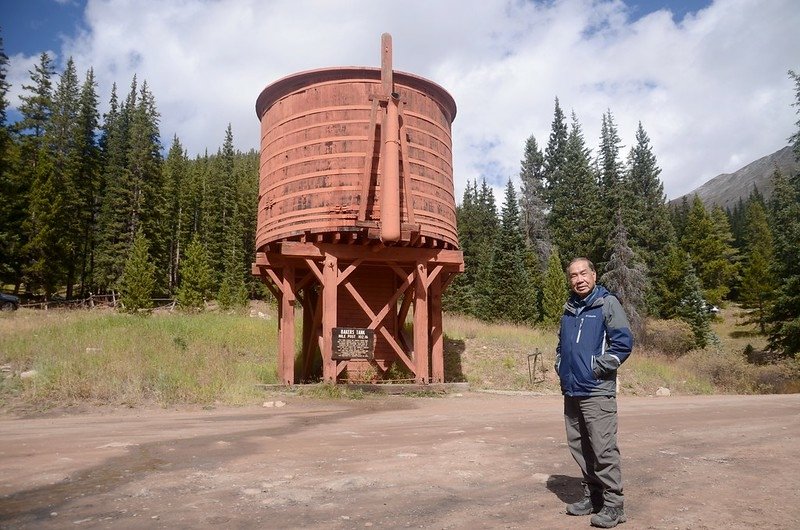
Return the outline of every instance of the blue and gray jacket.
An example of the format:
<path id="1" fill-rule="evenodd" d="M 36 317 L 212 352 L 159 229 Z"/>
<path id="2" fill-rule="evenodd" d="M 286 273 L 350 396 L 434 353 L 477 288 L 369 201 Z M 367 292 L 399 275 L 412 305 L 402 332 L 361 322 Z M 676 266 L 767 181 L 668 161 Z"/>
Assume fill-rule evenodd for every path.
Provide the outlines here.
<path id="1" fill-rule="evenodd" d="M 592 292 L 583 300 L 573 293 L 565 305 L 560 327 L 559 341 L 556 351 L 556 359 L 555 368 L 560 378 L 562 393 L 570 397 L 611 396 L 616 395 L 616 371 L 632 351 L 633 339 L 628 320 L 618 299 L 601 286 L 596 285 Z"/>

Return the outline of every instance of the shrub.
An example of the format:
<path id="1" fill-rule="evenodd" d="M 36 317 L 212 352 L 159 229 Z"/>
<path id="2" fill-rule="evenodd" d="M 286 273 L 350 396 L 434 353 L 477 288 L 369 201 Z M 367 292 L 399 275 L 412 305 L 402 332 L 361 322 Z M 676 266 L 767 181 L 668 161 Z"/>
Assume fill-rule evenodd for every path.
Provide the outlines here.
<path id="1" fill-rule="evenodd" d="M 679 357 L 689 352 L 694 347 L 694 336 L 691 326 L 684 321 L 675 319 L 669 320 L 660 320 L 650 319 L 647 324 L 643 345 L 649 349 L 671 357 Z"/>

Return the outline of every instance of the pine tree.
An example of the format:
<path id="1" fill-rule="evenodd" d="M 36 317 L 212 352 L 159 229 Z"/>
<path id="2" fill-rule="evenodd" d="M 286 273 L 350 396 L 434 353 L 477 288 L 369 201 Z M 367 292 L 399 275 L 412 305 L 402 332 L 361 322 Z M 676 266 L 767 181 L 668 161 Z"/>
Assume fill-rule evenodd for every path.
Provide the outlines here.
<path id="1" fill-rule="evenodd" d="M 797 250 L 800 246 L 800 173 L 786 179 L 777 169 L 773 176 L 774 190 L 769 205 L 771 226 L 774 239 L 774 275 L 781 283 L 776 293 L 774 302 L 767 317 L 770 348 L 789 356 L 796 355 L 800 352 L 800 262 L 797 258 Z M 800 84 L 798 84 L 798 102 L 800 105 Z M 800 138 L 800 131 L 794 138 Z"/>
<path id="2" fill-rule="evenodd" d="M 226 245 L 225 236 L 231 233 L 230 224 L 235 222 L 234 213 L 236 190 L 236 181 L 234 173 L 234 155 L 232 129 L 228 124 L 223 145 L 217 154 L 209 160 L 209 167 L 210 173 L 206 174 L 203 210 L 203 241 L 209 253 L 211 262 L 216 265 L 214 269 L 215 275 L 215 283 L 219 285 L 225 272 L 226 256 Z"/>
<path id="3" fill-rule="evenodd" d="M 54 159 L 46 141 L 46 136 L 50 123 L 53 105 L 52 77 L 55 73 L 50 57 L 44 52 L 40 57 L 40 62 L 31 73 L 32 85 L 23 85 L 23 89 L 31 94 L 21 96 L 22 103 L 19 110 L 23 118 L 15 125 L 15 129 L 20 135 L 20 168 L 28 213 L 22 225 L 24 235 L 23 252 L 25 256 L 23 269 L 27 288 L 43 288 L 46 300 L 51 297 L 59 285 L 63 269 L 59 260 L 60 254 L 58 245 L 62 220 L 59 215 L 63 199 L 58 191 L 57 184 L 53 179 Z"/>
<path id="4" fill-rule="evenodd" d="M 151 309 L 153 305 L 152 298 L 155 287 L 155 267 L 148 252 L 149 244 L 143 234 L 139 232 L 135 236 L 130 252 L 125 264 L 124 270 L 119 282 L 120 299 L 125 311 L 133 313 Z"/>
<path id="5" fill-rule="evenodd" d="M 697 348 L 705 348 L 708 344 L 711 338 L 710 317 L 702 291 L 699 279 L 695 273 L 690 261 L 687 261 L 688 274 L 685 277 L 681 287 L 682 297 L 677 309 L 677 313 L 680 318 L 689 324 L 694 334 L 694 343 Z"/>
<path id="6" fill-rule="evenodd" d="M 527 318 L 530 323 L 540 322 L 542 319 L 542 296 L 544 281 L 544 270 L 538 257 L 534 249 L 527 244 L 524 250 L 525 267 L 528 291 L 525 296 L 530 300 L 531 306 L 529 310 L 529 315 Z"/>
<path id="7" fill-rule="evenodd" d="M 744 306 L 753 309 L 753 321 L 758 323 L 762 333 L 766 333 L 766 314 L 775 289 L 775 279 L 771 270 L 774 262 L 772 234 L 768 224 L 765 210 L 761 202 L 757 200 L 748 201 L 746 216 L 745 249 L 745 263 L 740 294 L 740 300 Z"/>
<path id="8" fill-rule="evenodd" d="M 157 286 L 161 292 L 168 290 L 168 280 L 169 258 L 167 251 L 165 221 L 166 200 L 163 194 L 163 182 L 161 146 L 159 128 L 159 114 L 156 108 L 155 99 L 145 80 L 142 85 L 136 107 L 133 111 L 130 129 L 129 146 L 127 154 L 127 166 L 133 185 L 133 195 L 134 203 L 130 213 L 131 217 L 130 222 L 135 229 L 141 228 L 150 245 L 150 252 L 156 267 Z"/>
<path id="9" fill-rule="evenodd" d="M 476 226 L 477 190 L 477 181 L 467 181 L 461 203 L 457 205 L 456 210 L 457 227 L 459 236 L 459 244 L 464 257 L 465 271 L 455 278 L 443 296 L 443 307 L 446 311 L 464 314 L 474 314 L 473 309 L 475 305 L 474 295 L 475 273 L 479 264 L 475 261 L 475 247 L 480 228 Z"/>
<path id="10" fill-rule="evenodd" d="M 777 167 L 773 173 L 772 181 L 774 188 L 769 203 L 769 219 L 774 239 L 774 247 L 777 277 L 782 278 L 800 274 L 800 260 L 798 260 L 798 247 L 800 247 L 800 175 L 795 175 L 787 178 Z"/>
<path id="11" fill-rule="evenodd" d="M 645 295 L 647 288 L 646 267 L 637 261 L 633 251 L 628 244 L 627 231 L 622 219 L 622 213 L 618 211 L 615 217 L 615 227 L 609 238 L 609 252 L 608 261 L 600 281 L 605 287 L 619 298 L 627 316 L 636 340 L 644 337 L 645 320 Z"/>
<path id="12" fill-rule="evenodd" d="M 136 104 L 138 90 L 135 76 L 129 94 L 124 102 L 118 105 L 115 84 L 112 88 L 109 111 L 105 117 L 101 138 L 101 146 L 104 165 L 101 178 L 104 183 L 100 211 L 98 216 L 95 279 L 101 292 L 111 289 L 122 273 L 124 266 L 124 256 L 128 255 L 135 231 L 135 227 L 131 225 L 130 207 L 134 203 L 133 184 L 130 173 L 127 168 L 127 155 L 132 111 Z"/>
<path id="13" fill-rule="evenodd" d="M 598 227 L 603 234 L 611 234 L 615 227 L 615 217 L 618 211 L 622 214 L 622 222 L 628 225 L 632 224 L 632 196 L 630 188 L 624 180 L 623 166 L 620 156 L 622 145 L 611 111 L 607 110 L 602 117 L 600 143 L 596 162 L 598 170 L 597 178 L 599 187 L 598 192 L 599 204 L 602 214 L 600 218 L 604 226 Z"/>
<path id="14" fill-rule="evenodd" d="M 190 228 L 190 211 L 187 204 L 189 184 L 189 163 L 184 149 L 177 136 L 174 136 L 172 144 L 163 167 L 164 175 L 164 195 L 166 202 L 165 223 L 167 227 L 167 243 L 169 258 L 169 292 L 175 292 L 178 282 L 180 260 Z"/>
<path id="15" fill-rule="evenodd" d="M 95 232 L 102 188 L 100 176 L 101 166 L 101 155 L 97 137 L 99 126 L 98 98 L 93 70 L 89 69 L 80 90 L 79 107 L 75 129 L 75 135 L 73 155 L 75 160 L 72 165 L 75 169 L 73 176 L 73 185 L 77 194 L 77 198 L 67 216 L 74 220 L 72 232 L 72 245 L 76 250 L 75 266 L 79 267 L 80 293 L 83 297 L 88 289 L 94 289 L 93 273 L 94 247 L 96 240 Z M 68 273 L 68 286 L 72 283 L 70 279 L 76 272 Z"/>
<path id="16" fill-rule="evenodd" d="M 761 204 L 762 209 L 766 210 L 766 202 L 763 196 L 755 185 L 750 194 L 746 199 L 740 197 L 732 209 L 726 207 L 726 213 L 733 238 L 733 246 L 739 252 L 745 252 L 747 245 L 746 241 L 747 223 L 747 211 L 751 202 L 755 201 Z"/>
<path id="17" fill-rule="evenodd" d="M 675 232 L 676 241 L 682 241 L 691 208 L 686 194 L 681 198 L 680 205 L 669 207 L 670 221 Z"/>
<path id="18" fill-rule="evenodd" d="M 531 288 L 531 280 L 528 276 L 525 264 L 526 260 L 526 246 L 524 236 L 520 228 L 520 219 L 516 193 L 510 179 L 506 187 L 505 201 L 501 213 L 501 219 L 499 231 L 494 243 L 491 267 L 489 306 L 490 310 L 488 315 L 490 320 L 505 320 L 515 323 L 532 322 L 536 319 L 535 304 L 535 294 Z"/>
<path id="19" fill-rule="evenodd" d="M 544 152 L 543 165 L 543 178 L 545 182 L 544 191 L 544 198 L 548 205 L 552 206 L 554 200 L 551 194 L 552 189 L 559 188 L 566 160 L 567 142 L 569 134 L 565 116 L 559 104 L 559 100 L 556 96 L 555 100 L 553 120 L 551 126 L 551 132 L 549 136 L 547 145 Z"/>
<path id="20" fill-rule="evenodd" d="M 44 254 L 46 260 L 50 262 L 47 268 L 51 273 L 59 273 L 57 282 L 66 283 L 66 295 L 68 299 L 72 297 L 81 246 L 80 232 L 76 232 L 74 225 L 80 218 L 81 210 L 79 191 L 77 187 L 80 158 L 77 149 L 78 132 L 77 124 L 80 107 L 80 86 L 73 60 L 69 57 L 54 94 L 51 117 L 45 132 L 45 140 L 52 157 L 52 169 L 46 178 L 50 181 L 45 184 L 45 194 L 38 194 L 36 189 L 32 190 L 32 200 L 31 210 L 39 209 L 40 216 L 45 211 L 57 228 L 47 231 L 54 236 L 51 241 L 34 240 L 47 249 L 35 248 L 34 252 L 38 255 Z"/>
<path id="21" fill-rule="evenodd" d="M 12 131 L 6 122 L 9 103 L 7 97 L 11 86 L 6 79 L 9 60 L 4 50 L 2 36 L 0 36 L 0 257 L 0 283 L 12 283 L 17 291 L 22 280 L 23 252 L 22 225 L 27 209 L 25 187 L 17 167 L 19 163 L 17 146 L 12 136 Z"/>
<path id="22" fill-rule="evenodd" d="M 789 70 L 788 74 L 793 81 L 795 86 L 795 102 L 791 105 L 798 108 L 796 112 L 800 116 L 800 75 L 793 70 Z M 793 146 L 793 150 L 795 154 L 796 159 L 800 160 L 800 119 L 798 119 L 795 124 L 798 130 L 788 139 L 791 146 Z"/>
<path id="23" fill-rule="evenodd" d="M 477 196 L 474 224 L 474 228 L 478 231 L 475 240 L 473 253 L 475 266 L 473 289 L 473 296 L 474 304 L 471 314 L 481 319 L 489 321 L 494 318 L 492 301 L 493 289 L 492 269 L 494 242 L 499 230 L 499 221 L 493 192 L 484 179 Z"/>
<path id="24" fill-rule="evenodd" d="M 189 310 L 195 310 L 202 309 L 206 300 L 211 296 L 212 285 L 212 272 L 206 251 L 200 240 L 199 236 L 195 234 L 188 246 L 180 270 L 180 284 L 178 290 L 177 299 L 180 306 Z"/>
<path id="25" fill-rule="evenodd" d="M 247 304 L 247 292 L 244 280 L 244 269 L 242 265 L 242 253 L 240 234 L 240 227 L 231 221 L 227 227 L 225 238 L 225 267 L 217 298 L 222 309 L 228 309 L 242 307 Z M 237 218 L 237 207 L 231 212 L 233 220 Z"/>
<path id="26" fill-rule="evenodd" d="M 674 242 L 666 248 L 664 256 L 657 262 L 656 269 L 653 273 L 653 289 L 657 304 L 655 308 L 659 317 L 666 319 L 675 318 L 678 314 L 683 296 L 682 288 L 685 279 L 689 273 L 691 261 L 683 250 Z"/>
<path id="27" fill-rule="evenodd" d="M 732 238 L 725 214 L 718 206 L 710 215 L 706 210 L 702 200 L 695 195 L 688 217 L 681 244 L 682 249 L 690 254 L 692 263 L 705 295 L 708 301 L 713 304 L 719 304 L 726 296 L 736 276 L 735 251 L 731 244 Z"/>
<path id="28" fill-rule="evenodd" d="M 552 240 L 558 242 L 561 257 L 567 260 L 569 256 L 585 256 L 597 263 L 601 261 L 603 256 L 604 236 L 601 232 L 604 224 L 601 218 L 602 212 L 599 205 L 597 182 L 590 166 L 590 150 L 586 147 L 581 127 L 574 112 L 566 147 L 566 157 L 561 179 L 550 191 L 552 207 L 548 220 Z"/>
<path id="29" fill-rule="evenodd" d="M 257 208 L 259 192 L 259 175 L 260 153 L 254 149 L 246 153 L 237 152 L 237 156 L 234 160 L 234 174 L 237 185 L 236 196 L 237 209 L 235 222 L 242 248 L 241 269 L 245 275 L 245 282 L 247 294 L 263 291 L 263 284 L 249 272 L 256 252 L 255 244 L 257 224 Z"/>
<path id="30" fill-rule="evenodd" d="M 145 82 L 140 89 L 134 76 L 128 97 L 117 112 L 112 105 L 103 131 L 105 168 L 103 175 L 106 187 L 98 223 L 97 276 L 101 288 L 110 288 L 120 276 L 124 263 L 122 257 L 128 255 L 135 234 L 140 230 L 149 242 L 151 255 L 156 266 L 157 287 L 161 291 L 168 291 L 168 276 L 169 260 L 165 222 L 166 201 L 163 193 L 161 148 L 158 127 L 158 116 L 153 95 L 149 91 Z"/>
<path id="31" fill-rule="evenodd" d="M 550 253 L 550 238 L 547 228 L 546 212 L 547 204 L 544 198 L 545 192 L 544 157 L 538 146 L 534 136 L 530 136 L 526 141 L 524 153 L 519 174 L 521 183 L 520 205 L 521 213 L 521 224 L 528 243 L 534 250 L 538 259 L 540 268 L 545 267 L 547 259 Z"/>
<path id="32" fill-rule="evenodd" d="M 569 288 L 559 254 L 557 247 L 554 247 L 548 260 L 548 266 L 545 273 L 544 282 L 542 293 L 542 322 L 549 325 L 559 324 L 563 311 L 564 305 L 569 295 Z"/>
<path id="33" fill-rule="evenodd" d="M 727 216 L 721 206 L 715 205 L 711 212 L 711 218 L 714 228 L 714 241 L 718 246 L 719 263 L 706 263 L 705 273 L 717 278 L 717 283 L 713 287 L 717 296 L 711 296 L 712 303 L 719 303 L 722 299 L 727 298 L 732 286 L 739 280 L 740 262 L 740 256 L 733 244 L 734 240 Z M 707 285 L 713 285 L 710 281 Z"/>
<path id="34" fill-rule="evenodd" d="M 643 260 L 651 274 L 656 274 L 661 268 L 660 263 L 668 254 L 668 248 L 676 243 L 674 228 L 671 222 L 662 183 L 659 177 L 660 171 L 647 134 L 640 121 L 635 135 L 636 144 L 631 150 L 628 157 L 628 165 L 625 181 L 629 191 L 628 195 L 630 203 L 627 211 L 630 216 L 627 227 L 629 232 L 629 243 L 634 250 Z M 661 305 L 656 295 L 652 296 L 647 306 L 654 309 Z"/>

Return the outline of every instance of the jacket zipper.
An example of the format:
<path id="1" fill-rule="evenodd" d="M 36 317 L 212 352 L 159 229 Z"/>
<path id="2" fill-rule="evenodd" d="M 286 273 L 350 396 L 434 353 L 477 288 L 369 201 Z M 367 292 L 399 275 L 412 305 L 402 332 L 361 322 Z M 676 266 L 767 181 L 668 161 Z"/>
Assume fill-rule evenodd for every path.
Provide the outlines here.
<path id="1" fill-rule="evenodd" d="M 585 319 L 581 318 L 579 324 L 579 328 L 576 339 L 576 343 L 579 343 L 580 338 L 582 330 L 582 327 L 584 320 Z"/>

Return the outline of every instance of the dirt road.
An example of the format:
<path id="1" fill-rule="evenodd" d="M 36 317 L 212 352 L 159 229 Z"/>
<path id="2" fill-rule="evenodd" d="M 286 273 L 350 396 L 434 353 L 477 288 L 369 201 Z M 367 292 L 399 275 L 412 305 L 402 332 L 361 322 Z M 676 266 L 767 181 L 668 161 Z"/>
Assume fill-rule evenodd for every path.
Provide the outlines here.
<path id="1" fill-rule="evenodd" d="M 464 393 L 440 398 L 379 397 L 357 401 L 315 402 L 287 395 L 267 398 L 286 402 L 285 406 L 187 411 L 145 410 L 98 411 L 33 418 L 0 417 L 0 527 L 5 528 L 407 528 L 465 529 L 488 528 L 587 528 L 589 518 L 564 516 L 563 505 L 580 497 L 578 469 L 565 449 L 560 397 Z M 620 397 L 620 435 L 628 521 L 622 528 L 800 528 L 800 395 L 638 398 Z"/>

